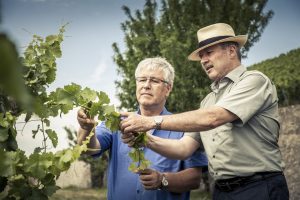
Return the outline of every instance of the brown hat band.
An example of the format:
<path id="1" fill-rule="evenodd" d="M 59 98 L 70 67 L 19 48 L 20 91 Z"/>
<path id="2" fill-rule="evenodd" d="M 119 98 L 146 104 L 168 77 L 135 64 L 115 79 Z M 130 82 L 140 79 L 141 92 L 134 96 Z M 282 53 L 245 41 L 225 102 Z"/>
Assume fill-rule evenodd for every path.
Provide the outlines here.
<path id="1" fill-rule="evenodd" d="M 209 44 L 217 41 L 220 40 L 231 37 L 234 37 L 232 36 L 216 36 L 218 37 L 213 37 L 202 41 L 199 43 L 198 44 L 198 48 L 200 48 Z"/>

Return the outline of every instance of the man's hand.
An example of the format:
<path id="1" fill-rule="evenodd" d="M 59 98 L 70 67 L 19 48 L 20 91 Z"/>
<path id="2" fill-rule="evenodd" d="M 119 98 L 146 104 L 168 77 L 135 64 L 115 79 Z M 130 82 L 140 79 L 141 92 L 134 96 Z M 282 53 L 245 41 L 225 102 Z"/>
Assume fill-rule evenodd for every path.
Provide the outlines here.
<path id="1" fill-rule="evenodd" d="M 89 132 L 91 132 L 91 131 L 95 125 L 96 123 L 94 119 L 88 118 L 88 117 L 84 111 L 83 109 L 79 109 L 78 113 L 77 114 L 77 119 L 79 124 L 81 128 Z"/>
<path id="2" fill-rule="evenodd" d="M 121 131 L 125 134 L 132 132 L 145 132 L 155 127 L 155 123 L 153 119 L 150 117 L 148 117 L 136 114 L 137 113 L 127 112 L 121 112 L 121 117 L 125 118 L 121 121 L 120 127 L 121 125 Z"/>
<path id="3" fill-rule="evenodd" d="M 133 147 L 134 143 L 135 137 L 134 133 L 130 132 L 126 133 L 122 133 L 121 138 L 123 143 L 128 144 L 129 147 Z"/>
<path id="4" fill-rule="evenodd" d="M 163 177 L 161 173 L 152 169 L 146 169 L 140 172 L 140 180 L 143 185 L 145 189 L 150 190 L 155 190 L 159 188 L 160 188 L 162 180 Z"/>

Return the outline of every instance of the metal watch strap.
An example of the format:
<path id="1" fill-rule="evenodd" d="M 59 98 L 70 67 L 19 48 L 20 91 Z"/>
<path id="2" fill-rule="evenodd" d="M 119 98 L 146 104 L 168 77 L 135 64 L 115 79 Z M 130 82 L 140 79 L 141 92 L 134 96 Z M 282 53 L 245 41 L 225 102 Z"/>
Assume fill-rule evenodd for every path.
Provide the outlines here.
<path id="1" fill-rule="evenodd" d="M 155 129 L 160 130 L 161 128 L 161 124 L 163 120 L 162 116 L 155 116 L 154 119 L 155 125 Z"/>

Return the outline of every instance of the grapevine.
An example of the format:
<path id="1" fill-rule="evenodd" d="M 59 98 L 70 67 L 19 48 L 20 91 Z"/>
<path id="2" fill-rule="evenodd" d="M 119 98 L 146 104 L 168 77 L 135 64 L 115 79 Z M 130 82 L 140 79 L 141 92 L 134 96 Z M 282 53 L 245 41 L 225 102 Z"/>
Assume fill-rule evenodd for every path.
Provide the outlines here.
<path id="1" fill-rule="evenodd" d="M 63 40 L 63 34 L 66 26 L 62 26 L 57 35 L 49 35 L 44 40 L 41 36 L 34 35 L 33 40 L 28 46 L 24 53 L 24 57 L 18 58 L 16 48 L 6 35 L 0 34 L 0 53 L 1 57 L 0 64 L 0 153 L 0 199 L 48 199 L 59 188 L 56 184 L 56 179 L 60 176 L 61 172 L 68 170 L 72 162 L 78 159 L 82 153 L 88 150 L 87 145 L 94 133 L 94 129 L 82 144 L 55 153 L 51 152 L 47 152 L 47 141 L 50 141 L 53 147 L 57 146 L 58 140 L 57 133 L 50 128 L 50 124 L 49 117 L 61 116 L 78 107 L 82 107 L 86 109 L 91 117 L 98 116 L 98 120 L 105 121 L 106 126 L 113 131 L 119 130 L 120 115 L 115 110 L 114 106 L 109 104 L 110 100 L 104 92 L 99 92 L 86 88 L 82 89 L 79 85 L 72 83 L 47 94 L 46 89 L 55 79 L 56 73 L 56 59 L 62 57 L 61 44 Z M 37 134 L 42 134 L 43 138 L 42 147 L 37 147 L 31 155 L 27 156 L 23 150 L 19 149 L 16 139 L 17 134 L 16 125 L 17 121 L 21 115 L 25 115 L 25 125 L 36 120 L 32 120 L 32 116 L 37 117 L 40 123 L 35 130 L 32 130 L 32 137 L 35 138 Z M 142 150 L 138 147 L 146 140 L 146 135 L 141 134 L 136 141 L 135 146 L 129 155 L 138 166 L 130 165 L 129 170 L 136 171 L 149 167 L 149 161 L 145 160 Z"/>
<path id="2" fill-rule="evenodd" d="M 150 164 L 151 164 L 149 160 L 146 159 L 143 151 L 144 147 L 142 146 L 146 146 L 147 141 L 147 137 L 146 132 L 140 132 L 135 134 L 135 138 L 133 146 L 133 148 L 129 154 L 129 155 L 133 162 L 130 165 L 128 169 L 133 172 L 136 173 L 137 173 L 145 169 L 149 168 Z"/>

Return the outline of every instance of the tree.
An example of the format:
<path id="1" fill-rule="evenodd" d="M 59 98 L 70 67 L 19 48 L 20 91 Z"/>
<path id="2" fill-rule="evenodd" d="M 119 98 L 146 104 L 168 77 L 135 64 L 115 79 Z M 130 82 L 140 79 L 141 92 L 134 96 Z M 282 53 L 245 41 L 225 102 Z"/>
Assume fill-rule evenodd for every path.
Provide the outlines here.
<path id="1" fill-rule="evenodd" d="M 300 48 L 294 49 L 284 54 L 282 54 L 277 57 L 269 59 L 253 65 L 248 67 L 252 70 L 258 70 L 264 73 L 273 81 L 277 88 L 278 97 L 280 106 L 287 106 L 300 103 L 299 97 L 300 91 Z"/>
<path id="2" fill-rule="evenodd" d="M 124 79 L 115 82 L 118 89 L 117 94 L 121 102 L 120 108 L 136 109 L 137 105 L 135 94 L 135 85 L 134 72 L 137 65 L 143 58 L 159 56 L 164 57 L 174 66 L 176 74 L 173 91 L 170 96 L 167 102 L 168 109 L 173 112 L 179 112 L 198 108 L 200 100 L 208 93 L 210 82 L 198 62 L 191 62 L 187 60 L 187 55 L 197 48 L 197 40 L 196 33 L 198 29 L 207 25 L 220 22 L 228 23 L 233 27 L 237 34 L 248 34 L 248 42 L 242 50 L 243 57 L 246 57 L 248 51 L 253 44 L 258 41 L 264 29 L 273 15 L 273 11 L 263 12 L 268 0 L 179 0 L 162 0 L 159 15 L 157 13 L 159 9 L 156 0 L 147 0 L 142 11 L 136 9 L 134 17 L 129 8 L 124 5 L 123 9 L 128 18 L 121 26 L 125 36 L 126 51 L 121 52 L 116 43 L 112 44 L 115 53 L 114 60 L 117 65 L 118 74 Z"/>

